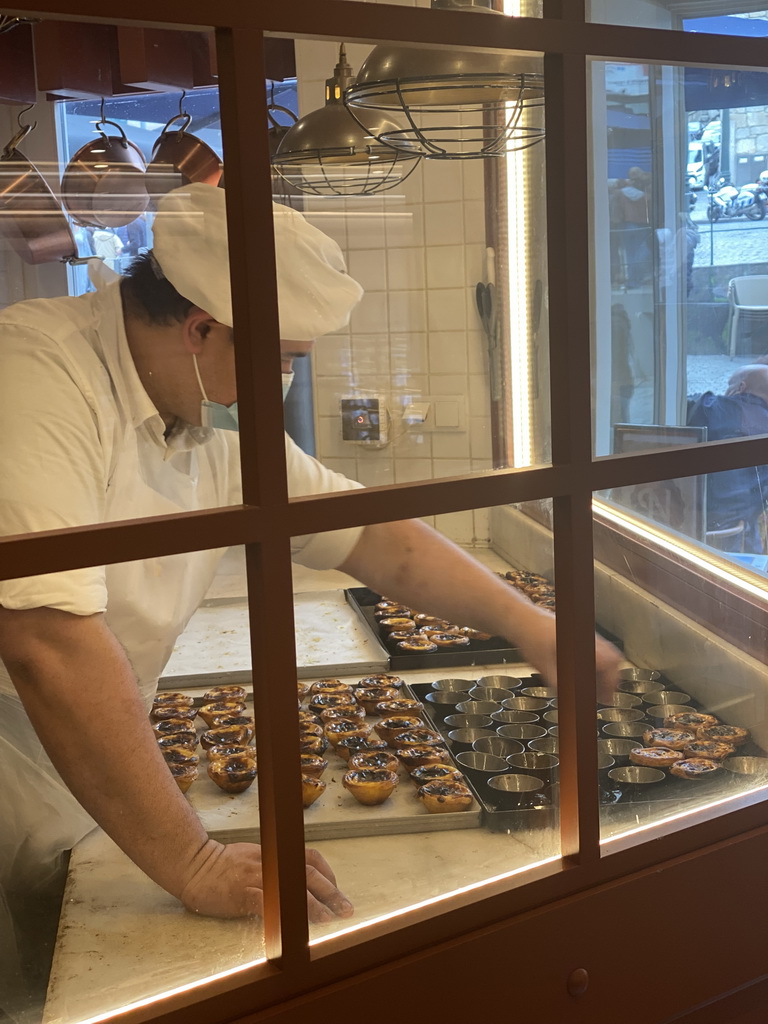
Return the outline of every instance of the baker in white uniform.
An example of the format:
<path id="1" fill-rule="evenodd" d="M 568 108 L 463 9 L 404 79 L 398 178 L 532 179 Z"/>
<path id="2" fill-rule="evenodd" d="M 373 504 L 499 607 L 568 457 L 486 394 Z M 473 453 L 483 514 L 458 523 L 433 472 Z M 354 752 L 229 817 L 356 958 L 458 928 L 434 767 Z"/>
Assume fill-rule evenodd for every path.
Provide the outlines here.
<path id="1" fill-rule="evenodd" d="M 194 184 L 164 197 L 155 220 L 155 249 L 124 278 L 84 297 L 22 302 L 0 313 L 0 530 L 7 535 L 220 506 L 240 502 L 235 379 L 224 191 Z M 222 845 L 208 837 L 166 768 L 148 722 L 147 709 L 173 646 L 213 579 L 222 551 L 206 551 L 0 582 L 0 914 L 34 895 L 60 872 L 61 855 L 98 823 L 151 878 L 195 912 L 225 917 L 259 913 L 262 905 L 259 847 L 253 844 Z M 454 621 L 464 621 L 516 641 L 548 680 L 555 677 L 554 620 L 424 524 L 411 520 L 298 538 L 292 556 L 309 567 L 342 569 L 379 591 Z M 291 209 L 274 208 L 281 334 L 286 375 L 294 355 L 308 352 L 315 337 L 344 326 L 362 291 L 347 274 L 339 247 Z M 307 852 L 307 895 L 310 918 L 316 922 L 354 913 L 322 857 Z M 286 440 L 291 494 L 317 493 L 360 486 L 326 469 Z M 598 640 L 598 669 L 604 679 L 613 677 L 618 657 L 612 647 Z M 114 750 L 132 750 L 144 771 L 124 773 Z"/>

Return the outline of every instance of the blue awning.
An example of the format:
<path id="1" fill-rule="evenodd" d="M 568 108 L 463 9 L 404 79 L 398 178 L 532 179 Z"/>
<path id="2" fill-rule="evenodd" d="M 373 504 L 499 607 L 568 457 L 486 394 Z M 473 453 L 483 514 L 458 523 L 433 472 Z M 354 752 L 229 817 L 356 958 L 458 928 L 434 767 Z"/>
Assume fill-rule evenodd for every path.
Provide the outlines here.
<path id="1" fill-rule="evenodd" d="M 768 19 L 746 18 L 727 16 L 716 16 L 690 19 L 684 19 L 683 24 L 684 31 L 738 36 L 745 37 L 759 37 L 768 36 Z"/>

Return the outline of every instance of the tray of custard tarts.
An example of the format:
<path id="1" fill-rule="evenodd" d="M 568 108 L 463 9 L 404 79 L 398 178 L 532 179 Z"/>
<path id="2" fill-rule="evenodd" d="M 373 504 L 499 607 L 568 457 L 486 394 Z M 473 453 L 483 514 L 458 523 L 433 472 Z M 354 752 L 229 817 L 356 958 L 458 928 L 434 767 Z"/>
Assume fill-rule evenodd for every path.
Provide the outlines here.
<path id="1" fill-rule="evenodd" d="M 499 673 L 472 680 L 448 677 L 410 684 L 411 694 L 423 703 L 431 726 L 440 734 L 484 810 L 483 824 L 492 830 L 519 830 L 554 826 L 559 802 L 559 754 L 557 693 L 538 677 Z M 664 800 L 678 808 L 685 799 L 715 792 L 768 784 L 768 758 L 746 729 L 703 710 L 692 698 L 658 676 L 645 688 L 639 683 L 616 691 L 597 707 L 599 797 L 608 812 Z"/>
<path id="2" fill-rule="evenodd" d="M 522 653 L 505 639 L 481 632 L 467 624 L 451 623 L 387 599 L 364 587 L 348 588 L 345 593 L 348 602 L 388 654 L 391 671 L 406 671 L 412 669 L 439 669 L 480 664 L 493 664 L 522 661 Z"/>
<path id="3" fill-rule="evenodd" d="M 306 837 L 308 841 L 378 834 L 392 834 L 479 827 L 482 807 L 436 731 L 429 727 L 423 715 L 423 704 L 408 694 L 400 676 L 378 673 L 350 683 L 331 678 L 297 682 L 300 718 L 296 769 L 301 773 Z M 175 700 L 184 694 L 159 694 L 151 713 L 152 724 L 171 770 L 210 835 L 221 840 L 259 840 L 257 755 L 253 742 L 252 706 L 236 701 L 237 694 L 229 693 L 228 723 L 218 715 L 220 700 L 185 699 L 187 717 L 174 716 Z M 204 697 L 220 697 L 213 690 Z"/>

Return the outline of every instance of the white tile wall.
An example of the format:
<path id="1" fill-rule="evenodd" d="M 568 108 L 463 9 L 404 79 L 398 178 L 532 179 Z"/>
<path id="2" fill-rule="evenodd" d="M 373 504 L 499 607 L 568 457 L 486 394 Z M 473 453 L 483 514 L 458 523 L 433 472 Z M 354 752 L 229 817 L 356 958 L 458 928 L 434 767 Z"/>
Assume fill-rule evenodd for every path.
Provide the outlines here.
<path id="1" fill-rule="evenodd" d="M 311 221 L 338 241 L 346 255 L 349 271 L 365 287 L 365 296 L 353 314 L 348 329 L 318 343 L 313 363 L 316 387 L 317 455 L 323 462 L 371 486 L 461 475 L 489 469 L 491 454 L 486 345 L 475 310 L 475 284 L 484 275 L 484 161 L 472 161 L 424 161 L 392 191 L 361 199 L 326 197 L 305 202 Z M 339 440 L 338 403 L 342 395 L 382 393 L 391 412 L 389 445 L 374 449 Z M 300 109 L 305 113 L 323 103 L 323 85 L 337 61 L 338 47 L 333 43 L 301 41 L 296 44 Z M 467 407 L 462 431 L 427 432 L 403 425 L 402 410 L 408 402 L 430 395 L 462 395 Z M 484 510 L 437 517 L 439 527 L 460 543 L 488 543 L 488 516 Z M 356 70 L 370 49 L 356 44 L 347 46 L 348 61 Z M 407 5 L 428 6 L 430 0 L 401 0 Z"/>

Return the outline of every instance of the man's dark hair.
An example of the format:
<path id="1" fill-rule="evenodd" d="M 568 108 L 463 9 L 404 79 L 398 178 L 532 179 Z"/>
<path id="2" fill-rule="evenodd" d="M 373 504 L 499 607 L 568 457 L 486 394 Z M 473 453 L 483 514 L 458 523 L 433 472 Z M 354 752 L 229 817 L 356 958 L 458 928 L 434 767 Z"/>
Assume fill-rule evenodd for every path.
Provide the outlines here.
<path id="1" fill-rule="evenodd" d="M 167 326 L 183 322 L 194 303 L 180 295 L 170 282 L 162 276 L 151 253 L 144 253 L 135 258 L 124 272 L 121 284 L 121 293 L 126 313 L 133 316 L 147 324 Z"/>

